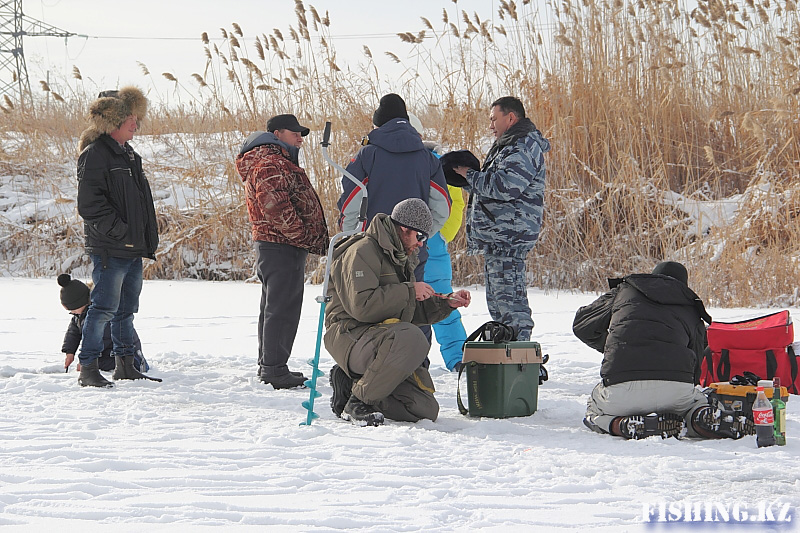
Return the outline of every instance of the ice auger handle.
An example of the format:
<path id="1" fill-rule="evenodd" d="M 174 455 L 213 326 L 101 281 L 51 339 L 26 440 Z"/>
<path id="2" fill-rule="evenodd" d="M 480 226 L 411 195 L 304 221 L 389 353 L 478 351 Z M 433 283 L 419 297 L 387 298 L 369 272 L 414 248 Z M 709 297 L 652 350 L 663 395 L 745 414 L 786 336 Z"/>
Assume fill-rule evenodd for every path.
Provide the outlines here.
<path id="1" fill-rule="evenodd" d="M 323 134 L 323 139 L 321 143 L 322 146 L 325 147 L 329 146 L 330 143 L 329 143 L 331 131 L 331 122 L 329 121 L 327 122 L 326 122 Z"/>

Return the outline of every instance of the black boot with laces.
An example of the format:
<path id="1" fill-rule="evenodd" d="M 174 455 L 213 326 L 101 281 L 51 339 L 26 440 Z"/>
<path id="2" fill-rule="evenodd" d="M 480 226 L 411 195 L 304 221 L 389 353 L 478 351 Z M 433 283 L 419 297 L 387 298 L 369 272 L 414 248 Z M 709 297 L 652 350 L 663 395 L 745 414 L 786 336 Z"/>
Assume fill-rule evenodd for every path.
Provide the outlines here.
<path id="1" fill-rule="evenodd" d="M 358 399 L 355 395 L 351 395 L 343 409 L 341 416 L 344 419 L 349 421 L 355 425 L 366 426 L 378 426 L 383 424 L 384 420 L 384 415 L 378 409 L 371 405 L 365 403 Z"/>
<path id="2" fill-rule="evenodd" d="M 740 411 L 725 410 L 718 404 L 701 407 L 692 415 L 692 424 L 693 428 L 701 437 L 713 439 L 726 438 L 739 439 L 747 435 L 751 435 L 755 434 L 755 427 L 752 420 L 748 420 L 746 416 Z"/>
<path id="3" fill-rule="evenodd" d="M 661 436 L 662 438 L 675 437 L 681 437 L 685 432 L 684 422 L 683 417 L 676 414 L 670 413 L 659 414 L 655 413 L 647 415 L 633 415 L 621 417 L 619 421 L 619 430 L 624 438 L 637 440 L 647 438 L 653 436 Z"/>

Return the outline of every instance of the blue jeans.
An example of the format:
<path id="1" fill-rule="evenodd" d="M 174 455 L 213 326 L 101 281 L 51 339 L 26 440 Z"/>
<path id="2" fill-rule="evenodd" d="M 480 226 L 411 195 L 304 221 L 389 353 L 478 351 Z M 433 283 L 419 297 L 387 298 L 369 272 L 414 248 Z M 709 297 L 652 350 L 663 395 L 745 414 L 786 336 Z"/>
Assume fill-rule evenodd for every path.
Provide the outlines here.
<path id="1" fill-rule="evenodd" d="M 100 356 L 104 348 L 103 335 L 106 324 L 111 322 L 112 356 L 133 356 L 136 351 L 136 339 L 133 323 L 134 313 L 138 312 L 139 300 L 143 282 L 141 258 L 127 258 L 107 257 L 104 265 L 101 255 L 92 255 L 93 269 L 92 276 L 94 287 L 91 293 L 91 302 L 83 325 L 81 349 L 78 355 L 81 365 L 88 365 Z"/>

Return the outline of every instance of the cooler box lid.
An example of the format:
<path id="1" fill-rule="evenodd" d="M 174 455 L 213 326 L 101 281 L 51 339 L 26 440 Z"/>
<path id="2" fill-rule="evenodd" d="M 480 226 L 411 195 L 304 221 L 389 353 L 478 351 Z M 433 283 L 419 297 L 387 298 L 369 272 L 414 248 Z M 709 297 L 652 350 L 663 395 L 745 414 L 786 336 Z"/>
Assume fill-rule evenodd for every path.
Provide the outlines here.
<path id="1" fill-rule="evenodd" d="M 515 341 L 507 343 L 472 342 L 465 343 L 462 362 L 474 362 L 484 364 L 542 364 L 543 360 L 540 346 L 538 342 L 526 341 Z"/>

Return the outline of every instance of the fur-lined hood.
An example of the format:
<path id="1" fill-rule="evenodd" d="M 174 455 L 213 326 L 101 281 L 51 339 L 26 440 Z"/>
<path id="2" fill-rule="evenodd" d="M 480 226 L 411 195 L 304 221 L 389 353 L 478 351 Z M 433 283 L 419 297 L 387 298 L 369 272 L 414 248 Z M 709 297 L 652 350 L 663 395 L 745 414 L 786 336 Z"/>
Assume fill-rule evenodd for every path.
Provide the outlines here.
<path id="1" fill-rule="evenodd" d="M 89 127 L 82 132 L 79 143 L 79 153 L 103 134 L 108 134 L 119 128 L 129 115 L 136 115 L 141 122 L 146 117 L 148 102 L 141 90 L 132 86 L 127 86 L 115 92 L 108 91 L 101 94 L 90 106 L 88 115 Z"/>

